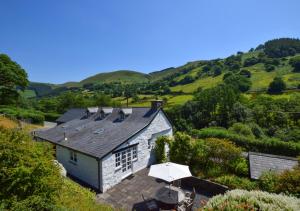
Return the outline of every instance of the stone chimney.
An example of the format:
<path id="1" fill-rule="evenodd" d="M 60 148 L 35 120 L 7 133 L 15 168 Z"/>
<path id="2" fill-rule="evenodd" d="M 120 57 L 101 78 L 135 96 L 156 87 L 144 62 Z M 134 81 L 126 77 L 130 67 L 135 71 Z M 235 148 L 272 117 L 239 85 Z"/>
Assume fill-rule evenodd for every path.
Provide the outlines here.
<path id="1" fill-rule="evenodd" d="M 151 108 L 154 110 L 156 110 L 162 107 L 163 107 L 163 100 L 155 100 L 151 101 Z"/>

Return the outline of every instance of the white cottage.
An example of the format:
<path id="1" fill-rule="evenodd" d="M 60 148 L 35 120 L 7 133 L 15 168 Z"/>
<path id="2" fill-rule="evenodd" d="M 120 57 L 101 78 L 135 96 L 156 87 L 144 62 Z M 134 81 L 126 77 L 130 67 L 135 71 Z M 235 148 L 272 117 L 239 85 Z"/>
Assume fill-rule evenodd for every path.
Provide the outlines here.
<path id="1" fill-rule="evenodd" d="M 115 185 L 128 176 L 154 163 L 155 162 L 154 147 L 157 137 L 162 136 L 173 136 L 172 126 L 161 107 L 161 101 L 153 101 L 151 107 L 135 108 L 120 108 L 76 109 L 72 109 L 58 119 L 59 125 L 46 131 L 40 131 L 35 134 L 38 139 L 47 141 L 55 145 L 57 159 L 65 168 L 69 174 L 96 189 L 103 192 Z"/>

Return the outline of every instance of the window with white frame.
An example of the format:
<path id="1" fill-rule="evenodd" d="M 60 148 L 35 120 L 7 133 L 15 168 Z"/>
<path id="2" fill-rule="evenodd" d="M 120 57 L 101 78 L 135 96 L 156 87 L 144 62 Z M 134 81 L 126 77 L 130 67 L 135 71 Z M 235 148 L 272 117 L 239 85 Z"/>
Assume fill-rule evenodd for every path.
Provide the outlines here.
<path id="1" fill-rule="evenodd" d="M 133 146 L 132 149 L 132 154 L 133 160 L 137 159 L 137 146 Z"/>
<path id="2" fill-rule="evenodd" d="M 115 154 L 115 164 L 116 168 L 120 167 L 121 163 L 121 153 L 119 152 Z"/>
<path id="3" fill-rule="evenodd" d="M 115 154 L 115 165 L 116 169 L 122 168 L 122 172 L 124 172 L 128 170 L 132 169 L 132 162 L 137 160 L 137 146 L 134 146 L 123 150 L 116 153 Z"/>
<path id="4" fill-rule="evenodd" d="M 71 150 L 70 151 L 70 161 L 75 162 L 77 162 L 77 153 L 75 151 Z"/>

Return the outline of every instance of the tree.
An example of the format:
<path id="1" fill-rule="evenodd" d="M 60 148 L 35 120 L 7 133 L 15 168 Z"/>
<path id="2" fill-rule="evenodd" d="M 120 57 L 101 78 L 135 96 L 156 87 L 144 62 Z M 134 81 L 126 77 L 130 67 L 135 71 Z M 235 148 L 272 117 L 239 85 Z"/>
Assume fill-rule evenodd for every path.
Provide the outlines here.
<path id="1" fill-rule="evenodd" d="M 224 83 L 226 84 L 234 87 L 239 90 L 239 91 L 244 92 L 248 91 L 251 87 L 252 83 L 251 83 L 250 79 L 242 75 L 237 74 L 233 74 L 226 77 L 225 76 Z"/>
<path id="2" fill-rule="evenodd" d="M 271 83 L 270 83 L 268 91 L 271 94 L 277 94 L 282 93 L 282 91 L 286 89 L 286 84 L 282 79 L 281 77 L 275 77 Z"/>
<path id="3" fill-rule="evenodd" d="M 62 184 L 62 179 L 59 173 L 59 168 L 54 164 L 51 147 L 50 145 L 45 145 L 41 143 L 33 142 L 28 135 L 20 131 L 0 128 L 0 189 L 0 207 L 6 210 L 51 210 L 55 208 L 55 202 Z"/>
<path id="4" fill-rule="evenodd" d="M 189 165 L 190 162 L 192 157 L 192 138 L 189 136 L 183 133 L 177 132 L 174 137 L 174 141 L 172 143 L 171 141 L 170 154 L 170 160 L 173 162 Z"/>
<path id="5" fill-rule="evenodd" d="M 267 56 L 273 58 L 279 58 L 288 56 L 292 56 L 300 52 L 300 41 L 299 39 L 283 38 L 279 38 L 281 39 L 276 39 L 268 41 L 264 44 L 264 51 Z"/>
<path id="6" fill-rule="evenodd" d="M 299 56 L 292 58 L 289 63 L 290 63 L 290 65 L 294 68 L 293 71 L 296 72 L 300 72 L 300 56 Z"/>
<path id="7" fill-rule="evenodd" d="M 4 54 L 0 54 L 0 104 L 11 104 L 15 102 L 19 96 L 19 93 L 17 89 L 19 89 L 24 90 L 28 84 L 27 74 L 24 69 L 22 69 L 20 65 L 13 61 L 8 56 Z"/>
<path id="8" fill-rule="evenodd" d="M 129 104 L 129 98 L 134 96 L 135 93 L 133 89 L 128 85 L 125 87 L 124 94 L 125 99 L 126 97 L 127 104 L 127 108 Z"/>

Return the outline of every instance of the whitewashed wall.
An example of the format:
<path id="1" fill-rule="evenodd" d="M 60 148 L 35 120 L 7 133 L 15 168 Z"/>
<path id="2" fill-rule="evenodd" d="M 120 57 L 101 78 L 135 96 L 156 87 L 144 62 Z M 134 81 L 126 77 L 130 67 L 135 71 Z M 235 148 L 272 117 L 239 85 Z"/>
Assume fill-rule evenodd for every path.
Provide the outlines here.
<path id="1" fill-rule="evenodd" d="M 172 127 L 170 123 L 162 111 L 160 111 L 150 125 L 146 128 L 136 135 L 126 143 L 119 147 L 118 149 L 124 148 L 124 147 L 138 143 L 137 147 L 138 155 L 138 160 L 133 162 L 133 171 L 131 172 L 127 171 L 123 173 L 121 169 L 116 170 L 115 165 L 115 155 L 111 153 L 106 156 L 102 159 L 102 191 L 104 192 L 108 189 L 120 182 L 124 177 L 128 176 L 128 173 L 134 173 L 152 164 L 155 160 L 151 155 L 150 159 L 151 151 L 153 156 L 153 149 L 148 149 L 148 140 L 151 138 L 154 144 L 157 137 L 164 135 L 169 136 L 173 135 Z"/>
<path id="2" fill-rule="evenodd" d="M 77 152 L 77 161 L 76 166 L 74 163 L 70 162 L 70 156 L 69 149 L 67 148 L 56 145 L 56 157 L 58 161 L 62 164 L 69 174 L 85 182 L 93 187 L 97 189 L 99 188 L 98 183 L 98 168 L 98 161 L 94 158 L 81 153 Z"/>

